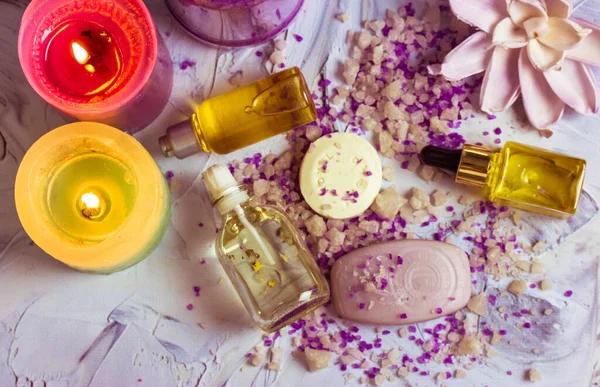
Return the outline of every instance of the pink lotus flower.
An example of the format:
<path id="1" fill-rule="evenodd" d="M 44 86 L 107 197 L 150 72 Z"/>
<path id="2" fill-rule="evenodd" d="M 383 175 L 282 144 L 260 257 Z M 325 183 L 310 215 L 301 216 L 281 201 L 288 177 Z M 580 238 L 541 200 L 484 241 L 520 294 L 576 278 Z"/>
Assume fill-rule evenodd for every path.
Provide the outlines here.
<path id="1" fill-rule="evenodd" d="M 521 94 L 528 119 L 535 128 L 543 129 L 559 121 L 567 105 L 583 115 L 595 114 L 599 107 L 595 78 L 588 65 L 600 66 L 600 27 L 580 19 L 570 18 L 573 8 L 570 0 L 450 0 L 451 9 L 458 18 L 481 30 L 470 36 L 446 56 L 442 64 L 429 66 L 431 74 L 441 74 L 449 80 L 457 80 L 485 71 L 480 97 L 481 110 L 490 114 L 507 110 Z"/>

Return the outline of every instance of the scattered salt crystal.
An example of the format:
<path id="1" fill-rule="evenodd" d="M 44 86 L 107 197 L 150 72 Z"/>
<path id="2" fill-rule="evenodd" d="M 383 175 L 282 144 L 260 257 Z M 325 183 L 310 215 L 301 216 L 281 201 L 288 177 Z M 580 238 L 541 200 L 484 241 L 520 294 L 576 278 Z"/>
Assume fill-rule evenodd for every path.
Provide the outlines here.
<path id="1" fill-rule="evenodd" d="M 280 51 L 282 51 L 286 48 L 287 44 L 285 40 L 281 38 L 276 40 L 275 41 L 275 48 Z"/>
<path id="2" fill-rule="evenodd" d="M 475 296 L 468 301 L 467 306 L 470 311 L 480 316 L 485 317 L 487 313 L 487 303 L 485 298 L 486 294 L 482 292 Z"/>
<path id="3" fill-rule="evenodd" d="M 459 342 L 458 349 L 457 353 L 461 355 L 472 354 L 479 354 L 481 351 L 481 345 L 477 338 L 472 335 L 467 335 Z"/>
<path id="4" fill-rule="evenodd" d="M 552 282 L 549 280 L 546 279 L 539 282 L 539 288 L 543 291 L 548 291 L 552 290 Z"/>
<path id="5" fill-rule="evenodd" d="M 542 263 L 538 262 L 534 262 L 531 266 L 530 271 L 532 274 L 542 274 L 544 271 L 544 266 Z"/>
<path id="6" fill-rule="evenodd" d="M 405 367 L 400 367 L 397 372 L 397 376 L 401 378 L 406 378 L 409 374 L 409 370 Z"/>
<path id="7" fill-rule="evenodd" d="M 532 368 L 533 369 L 529 369 L 526 373 L 526 376 L 529 381 L 538 382 L 539 382 L 542 380 L 541 375 L 537 370 Z"/>
<path id="8" fill-rule="evenodd" d="M 250 363 L 254 366 L 256 367 L 260 365 L 264 362 L 265 358 L 264 354 L 260 353 L 256 353 L 254 354 L 253 354 L 250 360 Z"/>
<path id="9" fill-rule="evenodd" d="M 532 250 L 534 252 L 539 252 L 545 247 L 546 243 L 543 241 L 538 241 L 537 243 L 533 245 Z"/>
<path id="10" fill-rule="evenodd" d="M 518 296 L 522 295 L 527 289 L 527 283 L 523 280 L 513 280 L 509 286 L 508 291 Z"/>
<path id="11" fill-rule="evenodd" d="M 326 368 L 329 364 L 332 356 L 332 352 L 327 351 L 323 350 L 317 350 L 310 348 L 305 348 L 304 352 L 307 364 L 310 371 L 313 372 Z"/>
<path id="12" fill-rule="evenodd" d="M 348 22 L 349 16 L 347 12 L 345 13 L 344 13 L 336 15 L 336 19 L 343 23 L 345 23 L 347 20 Z"/>
<path id="13" fill-rule="evenodd" d="M 502 335 L 496 332 L 494 332 L 492 336 L 491 341 L 490 341 L 492 345 L 496 345 L 500 343 L 502 339 Z"/>
<path id="14" fill-rule="evenodd" d="M 531 268 L 531 263 L 527 261 L 523 260 L 519 260 L 521 261 L 517 261 L 517 262 L 515 265 L 518 269 L 524 272 L 529 272 Z"/>
<path id="15" fill-rule="evenodd" d="M 284 62 L 283 54 L 279 51 L 274 51 L 271 55 L 269 59 L 274 65 L 277 65 Z"/>
<path id="16" fill-rule="evenodd" d="M 305 225 L 309 233 L 314 236 L 319 237 L 323 236 L 327 230 L 327 227 L 323 218 L 317 215 L 315 215 L 305 221 Z"/>
<path id="17" fill-rule="evenodd" d="M 279 362 L 270 362 L 268 363 L 267 364 L 267 369 L 270 370 L 279 371 L 281 367 Z"/>
<path id="18" fill-rule="evenodd" d="M 372 204 L 371 209 L 379 216 L 383 218 L 390 219 L 394 219 L 399 210 L 408 200 L 398 194 L 394 186 L 390 186 L 379 194 L 377 196 Z"/>
<path id="19" fill-rule="evenodd" d="M 442 206 L 447 202 L 448 198 L 448 193 L 444 191 L 440 190 L 436 190 L 432 195 L 432 199 L 431 202 L 435 207 Z"/>
<path id="20" fill-rule="evenodd" d="M 387 181 L 393 181 L 395 178 L 395 174 L 394 169 L 393 167 L 388 165 L 383 167 L 382 172 L 383 179 Z"/>
<path id="21" fill-rule="evenodd" d="M 432 179 L 435 172 L 435 169 L 429 166 L 423 165 L 420 170 L 418 174 L 420 178 L 429 183 Z"/>

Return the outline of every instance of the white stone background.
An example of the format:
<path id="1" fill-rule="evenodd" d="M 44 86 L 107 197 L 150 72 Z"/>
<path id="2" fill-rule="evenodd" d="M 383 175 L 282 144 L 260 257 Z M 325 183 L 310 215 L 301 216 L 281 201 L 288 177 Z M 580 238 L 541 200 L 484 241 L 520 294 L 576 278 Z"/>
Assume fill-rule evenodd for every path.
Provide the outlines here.
<path id="1" fill-rule="evenodd" d="M 0 386 L 248 386 L 343 385 L 343 375 L 336 366 L 316 373 L 307 372 L 303 363 L 291 355 L 287 337 L 277 342 L 285 349 L 281 372 L 243 366 L 246 353 L 261 340 L 262 333 L 252 326 L 230 284 L 218 285 L 218 279 L 225 276 L 214 255 L 214 219 L 199 175 L 210 164 L 236 159 L 259 152 L 282 152 L 288 145 L 282 136 L 224 157 L 200 155 L 181 161 L 161 157 L 156 140 L 166 127 L 189 116 L 198 102 L 234 88 L 227 80 L 240 69 L 248 83 L 268 74 L 271 68 L 254 55 L 255 48 L 230 50 L 206 47 L 182 32 L 161 0 L 146 1 L 174 61 L 174 86 L 170 102 L 155 122 L 136 136 L 155 157 L 163 171 L 175 171 L 171 224 L 161 245 L 148 259 L 126 271 L 103 277 L 74 272 L 42 252 L 25 234 L 17 218 L 13 197 L 14 179 L 19 162 L 30 145 L 43 134 L 67 121 L 32 91 L 20 69 L 17 56 L 17 33 L 26 0 L 1 0 L 0 5 L 0 279 Z M 499 345 L 497 357 L 469 372 L 465 381 L 449 380 L 448 386 L 476 385 L 481 386 L 527 385 L 522 376 L 525 369 L 534 367 L 541 371 L 544 386 L 584 386 L 600 384 L 598 361 L 598 254 L 599 248 L 597 206 L 587 195 L 577 216 L 571 222 L 524 216 L 530 233 L 551 242 L 542 259 L 557 290 L 543 299 L 561 310 L 551 325 L 521 333 L 512 327 L 517 343 Z M 311 85 L 315 86 L 321 72 L 334 81 L 346 52 L 346 29 L 358 30 L 361 21 L 383 16 L 386 8 L 398 8 L 403 0 L 308 0 L 287 35 L 286 64 L 300 66 Z M 585 189 L 593 199 L 600 196 L 600 117 L 580 117 L 569 112 L 556 128 L 552 139 L 543 139 L 519 119 L 518 108 L 489 122 L 483 114 L 466 122 L 460 132 L 470 141 L 483 141 L 481 131 L 499 126 L 503 128 L 502 140 L 516 140 L 579 156 L 589 160 Z M 575 1 L 579 17 L 600 23 L 599 0 Z M 402 189 L 425 184 L 404 171 L 399 171 L 395 185 Z M 394 385 L 415 386 L 435 385 L 432 378 L 415 375 Z M 384 336 L 384 347 L 407 344 L 395 335 Z M 333 18 L 337 13 L 349 12 L 350 22 L 343 24 Z M 182 71 L 178 65 L 185 60 L 195 61 L 197 65 Z M 561 291 L 573 288 L 574 296 L 566 302 Z M 202 297 L 194 297 L 191 287 L 202 286 Z M 300 44 L 291 37 L 294 32 L 306 38 Z M 463 189 L 444 181 L 446 188 Z M 188 303 L 195 304 L 193 311 L 185 310 Z M 534 346 L 542 351 L 536 355 L 530 352 Z M 361 332 L 372 331 L 371 327 L 361 326 Z M 272 42 L 259 49 L 272 50 Z M 511 378 L 506 375 L 508 368 L 515 373 Z M 206 224 L 205 228 L 197 228 L 198 221 Z"/>

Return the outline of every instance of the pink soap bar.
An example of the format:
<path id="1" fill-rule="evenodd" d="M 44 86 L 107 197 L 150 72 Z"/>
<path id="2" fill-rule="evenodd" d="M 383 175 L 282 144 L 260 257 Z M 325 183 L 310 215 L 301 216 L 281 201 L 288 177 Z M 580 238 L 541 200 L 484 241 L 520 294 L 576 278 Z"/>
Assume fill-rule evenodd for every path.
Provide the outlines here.
<path id="1" fill-rule="evenodd" d="M 354 321 L 377 324 L 406 324 L 424 321 L 453 313 L 466 305 L 471 295 L 470 267 L 466 254 L 457 246 L 435 241 L 406 240 L 382 243 L 363 248 L 347 254 L 339 259 L 333 266 L 331 276 L 331 289 L 334 306 L 341 317 Z"/>

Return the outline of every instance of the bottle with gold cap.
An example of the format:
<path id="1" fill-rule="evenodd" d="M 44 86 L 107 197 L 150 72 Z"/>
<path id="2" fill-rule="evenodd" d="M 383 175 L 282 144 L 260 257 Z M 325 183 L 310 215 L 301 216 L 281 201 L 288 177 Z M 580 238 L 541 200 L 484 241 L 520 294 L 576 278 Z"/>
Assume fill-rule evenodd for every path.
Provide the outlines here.
<path id="1" fill-rule="evenodd" d="M 276 331 L 300 318 L 328 301 L 330 296 L 328 284 L 295 227 L 285 213 L 273 207 L 253 204 L 245 191 L 241 190 L 236 181 L 227 168 L 221 165 L 214 165 L 207 170 L 203 176 L 214 205 L 222 216 L 223 225 L 217 237 L 216 250 L 218 258 L 252 318 L 261 329 L 268 332 Z"/>
<path id="2" fill-rule="evenodd" d="M 501 150 L 495 151 L 479 146 L 466 144 L 462 150 L 452 150 L 431 146 L 424 147 L 420 153 L 420 159 L 424 164 L 450 170 L 456 172 L 456 181 L 463 184 L 484 187 L 484 196 L 488 200 L 516 208 L 566 219 L 575 213 L 581 195 L 586 165 L 585 160 L 514 142 L 507 142 Z"/>
<path id="3" fill-rule="evenodd" d="M 314 121 L 317 117 L 316 107 L 303 75 L 298 67 L 292 67 L 230 92 L 204 101 L 197 108 L 192 118 L 169 127 L 166 135 L 160 137 L 159 142 L 162 153 L 167 157 L 174 156 L 181 159 L 201 151 L 226 154 Z"/>

